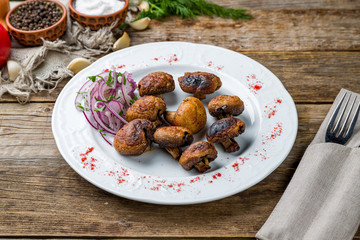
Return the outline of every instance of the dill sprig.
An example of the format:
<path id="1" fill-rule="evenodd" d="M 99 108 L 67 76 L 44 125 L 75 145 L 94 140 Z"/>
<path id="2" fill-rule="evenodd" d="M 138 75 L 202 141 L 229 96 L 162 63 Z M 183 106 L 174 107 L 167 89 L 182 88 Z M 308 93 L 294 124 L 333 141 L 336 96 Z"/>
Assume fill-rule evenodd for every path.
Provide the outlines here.
<path id="1" fill-rule="evenodd" d="M 173 15 L 179 16 L 185 19 L 188 18 L 193 18 L 202 15 L 206 15 L 211 17 L 216 16 L 224 18 L 241 19 L 252 19 L 251 15 L 247 13 L 245 9 L 236 9 L 223 7 L 213 3 L 202 0 L 146 0 L 149 4 L 150 8 L 149 11 L 142 11 L 139 16 L 138 19 L 146 17 L 153 19 L 158 19 L 160 20 L 168 16 Z"/>

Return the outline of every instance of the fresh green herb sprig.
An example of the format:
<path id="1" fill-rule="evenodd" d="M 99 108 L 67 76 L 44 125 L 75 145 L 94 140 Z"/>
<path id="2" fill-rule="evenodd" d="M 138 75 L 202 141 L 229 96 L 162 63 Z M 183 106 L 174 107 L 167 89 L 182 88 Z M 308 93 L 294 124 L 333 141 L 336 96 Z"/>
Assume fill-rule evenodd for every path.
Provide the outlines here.
<path id="1" fill-rule="evenodd" d="M 142 11 L 137 19 L 140 19 L 146 17 L 153 19 L 158 19 L 160 20 L 168 16 L 173 15 L 179 16 L 185 19 L 188 18 L 193 18 L 202 15 L 206 15 L 211 17 L 216 16 L 224 18 L 241 19 L 250 19 L 253 17 L 247 13 L 245 9 L 236 9 L 223 7 L 213 3 L 203 0 L 146 0 L 149 4 L 150 8 L 149 11 Z"/>

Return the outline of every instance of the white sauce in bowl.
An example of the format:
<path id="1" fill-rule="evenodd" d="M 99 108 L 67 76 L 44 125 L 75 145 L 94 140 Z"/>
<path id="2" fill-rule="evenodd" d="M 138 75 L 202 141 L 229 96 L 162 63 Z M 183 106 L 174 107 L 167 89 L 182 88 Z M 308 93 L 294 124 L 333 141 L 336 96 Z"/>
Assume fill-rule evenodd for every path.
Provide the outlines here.
<path id="1" fill-rule="evenodd" d="M 113 13 L 118 11 L 125 7 L 125 1 L 117 0 L 75 0 L 73 6 L 74 8 L 81 13 L 88 15 L 105 15 Z"/>

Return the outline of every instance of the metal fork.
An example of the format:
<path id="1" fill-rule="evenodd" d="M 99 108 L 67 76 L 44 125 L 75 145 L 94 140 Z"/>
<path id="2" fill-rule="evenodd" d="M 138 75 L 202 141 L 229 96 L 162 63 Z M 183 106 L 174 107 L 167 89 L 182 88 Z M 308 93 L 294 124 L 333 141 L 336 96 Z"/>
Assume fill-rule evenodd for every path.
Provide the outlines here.
<path id="1" fill-rule="evenodd" d="M 325 139 L 326 142 L 331 142 L 340 144 L 344 145 L 349 139 L 352 136 L 360 110 L 360 102 L 358 103 L 356 108 L 354 109 L 355 104 L 357 99 L 357 95 L 353 98 L 350 109 L 348 109 L 349 102 L 352 97 L 351 93 L 346 92 L 339 103 L 331 117 L 327 129 Z M 349 96 L 343 109 L 342 107 L 345 99 L 348 94 Z M 345 113 L 347 114 L 344 120 L 343 120 Z M 352 119 L 349 123 L 349 120 L 352 115 Z M 341 108 L 343 110 L 339 113 Z"/>

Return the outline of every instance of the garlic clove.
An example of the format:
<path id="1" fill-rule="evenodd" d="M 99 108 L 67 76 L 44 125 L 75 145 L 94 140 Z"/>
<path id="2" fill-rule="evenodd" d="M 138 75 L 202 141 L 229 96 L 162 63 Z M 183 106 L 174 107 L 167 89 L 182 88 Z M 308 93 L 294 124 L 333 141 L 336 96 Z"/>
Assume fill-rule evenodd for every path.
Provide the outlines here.
<path id="1" fill-rule="evenodd" d="M 147 10 L 148 12 L 150 7 L 148 2 L 146 1 L 141 1 L 139 5 L 138 4 L 138 8 L 140 11 L 144 11 L 146 12 Z"/>
<path id="2" fill-rule="evenodd" d="M 129 23 L 129 24 L 133 29 L 138 30 L 143 30 L 147 28 L 151 21 L 152 20 L 148 17 L 144 17 L 146 18 L 142 18 L 134 22 Z"/>
<path id="3" fill-rule="evenodd" d="M 125 31 L 122 36 L 114 43 L 113 48 L 115 50 L 119 50 L 130 46 L 130 38 L 129 36 Z"/>
<path id="4" fill-rule="evenodd" d="M 79 57 L 81 58 L 76 58 L 71 61 L 67 67 L 67 68 L 75 74 L 76 74 L 82 70 L 83 69 L 92 64 L 91 63 L 89 60 Z"/>
<path id="5" fill-rule="evenodd" d="M 7 68 L 10 81 L 15 81 L 16 79 L 19 75 L 22 68 L 19 63 L 16 63 L 18 62 L 12 60 L 8 60 L 7 63 Z"/>

